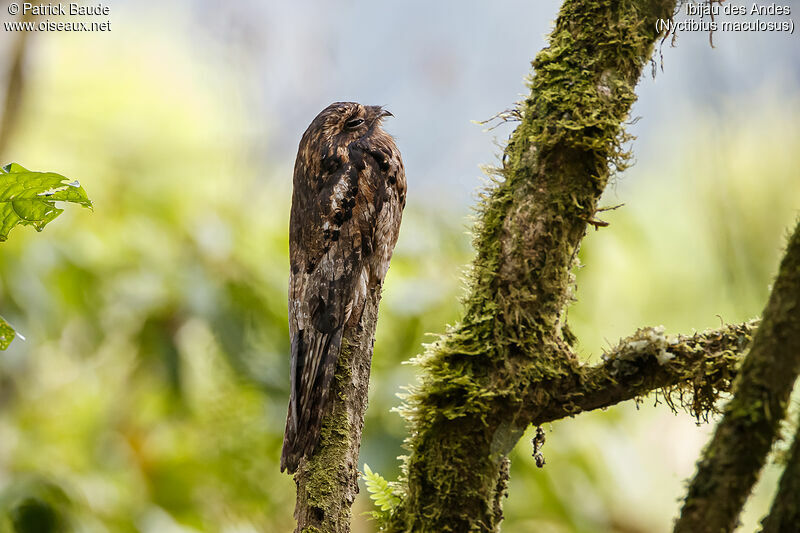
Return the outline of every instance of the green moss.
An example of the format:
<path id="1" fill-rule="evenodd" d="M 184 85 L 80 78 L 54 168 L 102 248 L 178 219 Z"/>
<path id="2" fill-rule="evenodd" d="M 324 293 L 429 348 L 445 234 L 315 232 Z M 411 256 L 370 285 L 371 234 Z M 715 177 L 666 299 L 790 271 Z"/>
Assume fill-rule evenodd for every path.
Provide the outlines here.
<path id="1" fill-rule="evenodd" d="M 346 401 L 345 391 L 349 389 L 348 388 L 347 384 L 352 381 L 352 369 L 348 366 L 347 362 L 352 361 L 352 351 L 353 349 L 346 337 L 342 342 L 340 353 L 340 355 L 337 361 L 337 367 L 334 377 L 337 387 L 339 400 Z"/>
<path id="2" fill-rule="evenodd" d="M 334 379 L 340 386 L 336 387 L 340 402 L 335 403 L 331 413 L 323 418 L 323 424 L 320 431 L 320 439 L 317 450 L 308 461 L 308 473 L 306 487 L 308 502 L 311 506 L 323 510 L 327 516 L 337 512 L 340 505 L 338 494 L 340 482 L 339 469 L 341 458 L 345 456 L 351 445 L 350 440 L 351 430 L 349 418 L 344 403 L 344 389 L 342 383 L 350 379 L 351 369 L 346 365 L 349 359 L 346 355 L 351 348 L 343 342 L 342 353 L 338 361 Z"/>
<path id="3" fill-rule="evenodd" d="M 715 331 L 705 332 L 688 337 L 664 337 L 662 328 L 643 328 L 622 342 L 634 347 L 637 342 L 647 341 L 653 348 L 653 356 L 664 369 L 663 373 L 650 372 L 646 374 L 649 378 L 638 384 L 639 394 L 643 397 L 655 389 L 657 398 L 661 398 L 675 411 L 682 409 L 701 421 L 708 421 L 709 414 L 718 413 L 717 405 L 721 395 L 730 391 L 741 360 L 741 354 L 750 341 L 756 322 L 739 325 L 729 325 Z M 625 375 L 624 360 L 625 348 L 616 347 L 618 365 L 613 366 L 618 375 Z M 669 376 L 670 385 L 658 388 L 658 381 L 665 379 L 661 374 Z M 631 368 L 631 372 L 642 372 L 639 368 Z"/>

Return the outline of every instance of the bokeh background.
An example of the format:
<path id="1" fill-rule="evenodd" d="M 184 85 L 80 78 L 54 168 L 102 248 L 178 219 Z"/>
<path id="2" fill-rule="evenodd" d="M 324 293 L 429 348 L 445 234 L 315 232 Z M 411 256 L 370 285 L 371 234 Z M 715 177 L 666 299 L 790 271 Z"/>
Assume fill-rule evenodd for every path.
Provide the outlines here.
<path id="1" fill-rule="evenodd" d="M 42 233 L 21 227 L 0 248 L 0 311 L 25 337 L 0 354 L 0 533 L 23 525 L 27 531 L 234 533 L 290 531 L 295 484 L 277 468 L 288 395 L 287 230 L 296 143 L 315 114 L 333 100 L 386 105 L 396 116 L 386 124 L 403 152 L 409 183 L 408 206 L 381 307 L 361 460 L 384 476 L 396 479 L 404 429 L 396 394 L 415 379 L 413 367 L 401 364 L 458 317 L 462 268 L 470 261 L 471 206 L 484 179 L 479 166 L 494 164 L 513 124 L 491 129 L 474 123 L 509 108 L 525 93 L 524 78 L 556 15 L 558 1 L 453 2 L 198 1 L 110 0 L 110 16 L 44 19 L 111 22 L 111 32 L 34 32 L 26 35 L 21 96 L 0 157 L 35 170 L 53 170 L 80 181 L 95 204 L 94 212 L 71 207 Z M 630 128 L 637 164 L 610 185 L 604 203 L 625 206 L 604 214 L 611 227 L 589 234 L 582 247 L 577 296 L 569 317 L 587 362 L 640 326 L 664 324 L 668 333 L 686 333 L 758 316 L 765 302 L 787 233 L 800 211 L 800 90 L 800 51 L 796 34 L 718 32 L 711 48 L 707 34 L 684 33 L 660 46 L 653 65 L 656 76 L 643 77 Z M 667 532 L 710 427 L 649 400 L 548 425 L 545 469 L 536 469 L 527 435 L 514 450 L 504 532 Z M 779 466 L 767 467 L 739 530 L 755 531 L 775 489 Z M 0 30 L 0 73 L 8 73 L 20 33 Z M 363 513 L 372 508 L 363 486 L 354 510 L 354 532 L 375 530 Z M 10 22 L 5 1 L 0 19 Z"/>

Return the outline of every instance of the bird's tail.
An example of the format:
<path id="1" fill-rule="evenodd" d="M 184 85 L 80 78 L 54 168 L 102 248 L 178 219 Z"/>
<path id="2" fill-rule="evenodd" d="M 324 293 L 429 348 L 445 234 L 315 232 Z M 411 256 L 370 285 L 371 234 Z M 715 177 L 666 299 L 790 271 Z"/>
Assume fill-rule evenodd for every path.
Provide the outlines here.
<path id="1" fill-rule="evenodd" d="M 326 407 L 340 349 L 342 336 L 342 326 L 329 333 L 322 333 L 318 331 L 298 330 L 293 337 L 291 344 L 291 390 L 281 458 L 281 471 L 287 470 L 290 474 L 296 471 L 302 458 L 311 456 L 315 449 L 319 439 L 322 415 Z M 313 365 L 315 362 L 318 367 L 305 369 L 305 365 Z"/>

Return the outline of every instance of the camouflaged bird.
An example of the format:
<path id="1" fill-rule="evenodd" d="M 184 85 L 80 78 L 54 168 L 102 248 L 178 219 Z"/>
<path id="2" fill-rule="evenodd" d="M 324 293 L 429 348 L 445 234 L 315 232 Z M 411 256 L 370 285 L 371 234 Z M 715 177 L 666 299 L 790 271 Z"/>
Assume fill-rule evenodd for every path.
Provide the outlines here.
<path id="1" fill-rule="evenodd" d="M 381 120 L 392 114 L 378 106 L 365 106 L 351 102 L 336 102 L 324 109 L 312 122 L 301 138 L 295 165 L 290 226 L 290 251 L 289 320 L 291 340 L 291 391 L 281 461 L 281 471 L 295 472 L 301 459 L 312 454 L 318 441 L 322 414 L 326 404 L 340 349 L 344 327 L 359 323 L 369 288 L 382 286 L 399 232 L 406 191 L 406 182 L 402 160 L 393 138 L 381 128 Z"/>

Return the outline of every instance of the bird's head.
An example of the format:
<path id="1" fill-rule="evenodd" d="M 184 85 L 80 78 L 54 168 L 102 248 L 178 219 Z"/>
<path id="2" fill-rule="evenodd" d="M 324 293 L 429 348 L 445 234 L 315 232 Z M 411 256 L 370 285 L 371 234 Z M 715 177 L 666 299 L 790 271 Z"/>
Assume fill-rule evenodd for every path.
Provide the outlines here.
<path id="1" fill-rule="evenodd" d="M 315 175 L 327 164 L 333 168 L 347 157 L 348 150 L 352 143 L 373 140 L 377 138 L 392 139 L 380 126 L 382 119 L 393 115 L 379 106 L 366 106 L 353 102 L 335 102 L 327 107 L 316 116 L 303 135 L 299 146 L 296 164 L 302 174 Z"/>
<path id="2" fill-rule="evenodd" d="M 335 102 L 324 109 L 314 120 L 309 128 L 323 132 L 324 137 L 331 139 L 336 137 L 340 139 L 349 138 L 354 140 L 363 136 L 375 128 L 379 128 L 383 118 L 393 115 L 381 106 L 366 106 L 353 102 Z"/>

